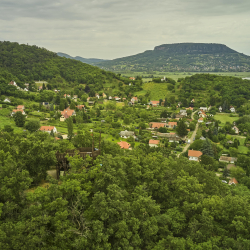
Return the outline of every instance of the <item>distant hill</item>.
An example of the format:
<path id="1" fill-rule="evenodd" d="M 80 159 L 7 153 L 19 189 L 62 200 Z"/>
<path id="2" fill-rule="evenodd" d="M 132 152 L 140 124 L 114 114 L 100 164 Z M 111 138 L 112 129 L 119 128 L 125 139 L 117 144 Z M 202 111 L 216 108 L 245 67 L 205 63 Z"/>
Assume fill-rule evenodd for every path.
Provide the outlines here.
<path id="1" fill-rule="evenodd" d="M 250 71 L 250 56 L 245 55 L 234 50 L 222 44 L 194 43 L 180 43 L 178 44 L 166 44 L 154 47 L 154 50 L 148 50 L 142 53 L 136 55 L 120 58 L 99 63 L 96 64 L 97 66 L 107 70 L 118 71 L 137 71 L 141 72 L 156 71 L 168 72 L 175 71 L 206 72 L 226 72 L 230 71 L 234 72 L 239 71 Z"/>
<path id="2" fill-rule="evenodd" d="M 89 58 L 84 58 L 79 56 L 73 57 L 69 55 L 64 53 L 58 52 L 57 54 L 58 56 L 72 59 L 80 61 L 84 63 L 91 64 L 89 65 L 94 65 L 101 62 L 108 61 L 103 59 Z"/>
<path id="3" fill-rule="evenodd" d="M 118 77 L 116 74 L 102 70 L 100 68 L 75 60 L 64 58 L 59 56 L 55 53 L 44 48 L 40 48 L 36 46 L 31 46 L 23 44 L 14 43 L 6 41 L 2 42 L 0 40 L 0 84 L 9 83 L 12 79 L 19 83 L 31 82 L 41 80 L 48 81 L 56 86 L 65 86 L 76 85 L 81 83 L 86 84 L 93 84 L 101 87 L 106 81 L 111 82 Z"/>

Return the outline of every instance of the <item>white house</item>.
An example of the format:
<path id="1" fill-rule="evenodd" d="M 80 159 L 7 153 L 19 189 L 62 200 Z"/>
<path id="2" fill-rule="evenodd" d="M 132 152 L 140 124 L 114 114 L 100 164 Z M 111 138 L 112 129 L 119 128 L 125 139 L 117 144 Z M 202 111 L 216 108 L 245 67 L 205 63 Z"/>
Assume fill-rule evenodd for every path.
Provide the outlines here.
<path id="1" fill-rule="evenodd" d="M 206 107 L 200 107 L 200 110 L 204 111 L 208 111 L 208 108 Z"/>
<path id="2" fill-rule="evenodd" d="M 125 130 L 126 131 L 121 131 L 120 134 L 121 137 L 124 138 L 134 137 L 135 133 L 133 131 L 129 131 Z"/>
<path id="3" fill-rule="evenodd" d="M 236 134 L 239 134 L 240 131 L 239 130 L 235 125 L 232 129 L 234 130 Z"/>
<path id="4" fill-rule="evenodd" d="M 23 111 L 25 110 L 19 109 L 15 109 L 17 110 L 13 110 L 11 114 L 12 117 L 15 113 L 19 111 L 20 112 L 24 115 L 25 115 L 27 114 Z"/>
<path id="5" fill-rule="evenodd" d="M 220 113 L 221 111 L 222 113 L 222 107 L 221 106 L 218 108 Z"/>
<path id="6" fill-rule="evenodd" d="M 202 123 L 203 121 L 203 117 L 202 117 L 198 119 L 198 123 Z"/>
<path id="7" fill-rule="evenodd" d="M 48 132 L 50 134 L 52 130 L 54 133 L 57 133 L 57 130 L 55 126 L 41 126 L 39 130 L 42 131 Z"/>
<path id="8" fill-rule="evenodd" d="M 230 106 L 230 110 L 233 114 L 234 113 L 236 112 L 234 107 L 232 106 Z"/>
<path id="9" fill-rule="evenodd" d="M 199 161 L 199 159 L 202 154 L 202 152 L 200 151 L 192 150 L 188 150 L 188 154 L 189 160 L 195 161 Z"/>
<path id="10" fill-rule="evenodd" d="M 4 98 L 6 99 L 2 102 L 6 102 L 11 103 L 11 100 L 8 98 Z"/>

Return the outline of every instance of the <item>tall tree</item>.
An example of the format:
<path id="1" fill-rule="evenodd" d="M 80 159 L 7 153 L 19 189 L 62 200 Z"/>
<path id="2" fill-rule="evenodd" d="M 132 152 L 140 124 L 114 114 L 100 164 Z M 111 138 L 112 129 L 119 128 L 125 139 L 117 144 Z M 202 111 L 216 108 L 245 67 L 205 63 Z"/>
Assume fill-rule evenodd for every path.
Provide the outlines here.
<path id="1" fill-rule="evenodd" d="M 25 115 L 23 115 L 21 111 L 18 111 L 13 115 L 16 126 L 21 127 L 23 127 L 25 123 L 26 118 Z"/>
<path id="2" fill-rule="evenodd" d="M 187 135 L 187 133 L 188 135 L 187 126 L 183 120 L 180 120 L 176 129 L 176 130 L 178 134 L 178 135 L 183 136 Z"/>
<path id="3" fill-rule="evenodd" d="M 206 139 L 203 143 L 202 148 L 201 152 L 202 150 L 203 155 L 205 155 L 213 157 L 214 155 L 213 148 L 212 150 L 212 145 L 209 139 L 207 137 Z"/>

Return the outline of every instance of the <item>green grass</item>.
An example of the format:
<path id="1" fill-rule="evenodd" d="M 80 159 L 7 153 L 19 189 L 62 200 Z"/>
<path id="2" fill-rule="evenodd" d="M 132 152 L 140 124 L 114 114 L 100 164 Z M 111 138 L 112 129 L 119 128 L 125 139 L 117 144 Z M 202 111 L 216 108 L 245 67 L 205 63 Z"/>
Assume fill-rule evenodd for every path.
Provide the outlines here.
<path id="1" fill-rule="evenodd" d="M 226 124 L 226 122 L 230 122 L 231 123 L 239 119 L 239 117 L 230 117 L 230 114 L 216 114 L 214 117 L 214 119 L 221 121 L 221 124 L 220 125 L 222 126 Z"/>
<path id="2" fill-rule="evenodd" d="M 170 93 L 167 88 L 167 84 L 165 83 L 158 83 L 151 82 L 143 84 L 143 90 L 138 92 L 135 92 L 135 96 L 136 94 L 137 96 L 145 94 L 148 90 L 150 93 L 150 98 L 151 100 L 155 100 L 164 99 L 167 95 L 167 94 L 169 95 Z"/>

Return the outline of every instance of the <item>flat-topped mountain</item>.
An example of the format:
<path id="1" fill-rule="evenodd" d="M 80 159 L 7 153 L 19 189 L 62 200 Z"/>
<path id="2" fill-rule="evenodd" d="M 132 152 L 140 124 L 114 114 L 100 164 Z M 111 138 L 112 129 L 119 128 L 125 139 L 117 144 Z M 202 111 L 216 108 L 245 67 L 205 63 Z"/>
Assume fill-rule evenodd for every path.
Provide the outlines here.
<path id="1" fill-rule="evenodd" d="M 64 53 L 58 52 L 57 54 L 58 56 L 72 59 L 80 61 L 84 63 L 85 63 L 92 65 L 96 65 L 94 64 L 102 62 L 107 61 L 103 59 L 89 58 L 84 58 L 79 56 L 73 57 L 69 55 Z"/>
<path id="2" fill-rule="evenodd" d="M 179 43 L 177 44 L 166 44 L 154 47 L 154 50 L 148 50 L 142 53 L 135 55 L 116 59 L 98 63 L 96 65 L 106 70 L 121 71 L 125 71 L 129 70 L 134 71 L 144 71 L 142 72 L 151 71 L 187 71 L 198 72 L 239 71 L 250 71 L 250 56 L 245 55 L 234 50 L 222 44 L 194 43 Z"/>

